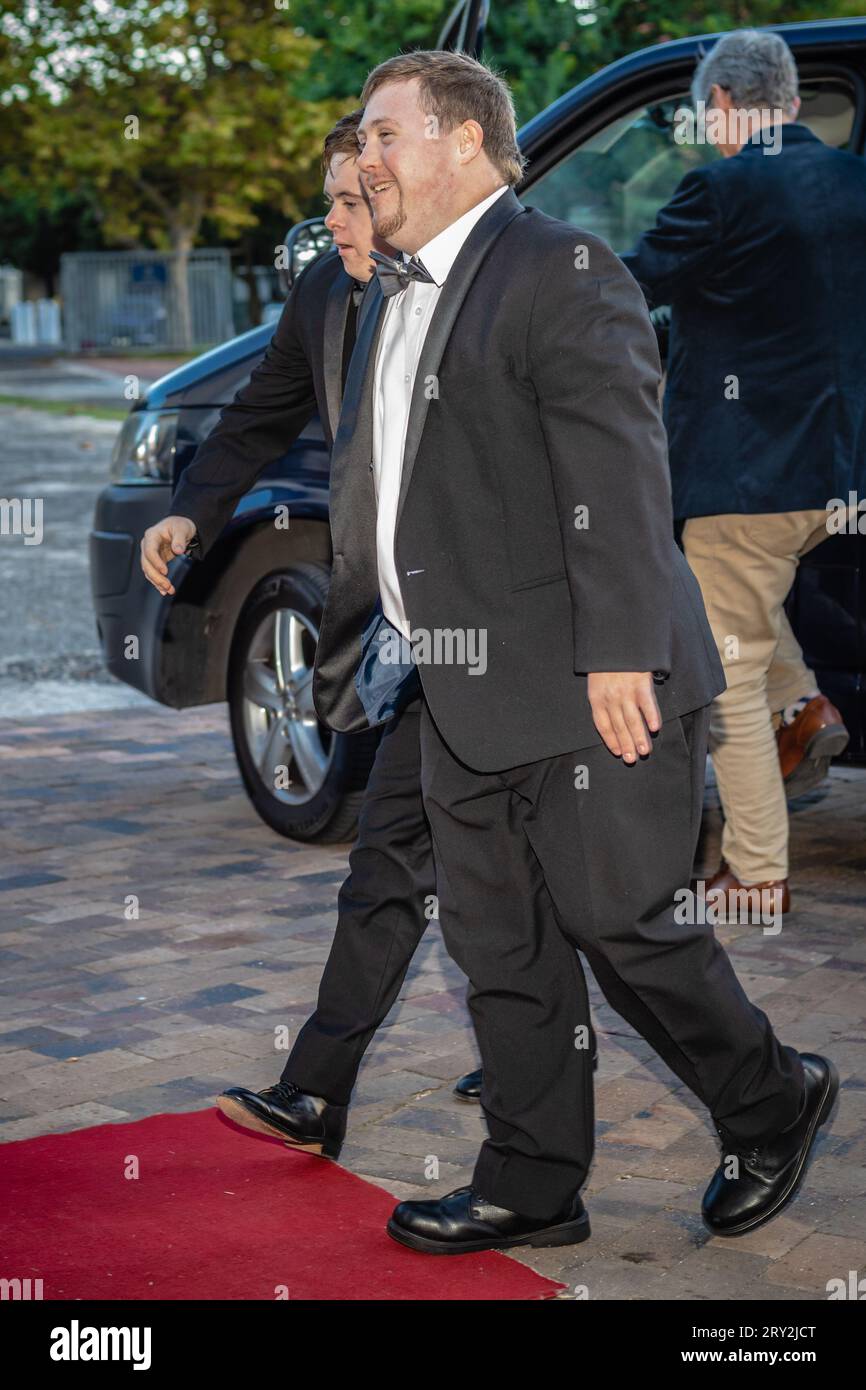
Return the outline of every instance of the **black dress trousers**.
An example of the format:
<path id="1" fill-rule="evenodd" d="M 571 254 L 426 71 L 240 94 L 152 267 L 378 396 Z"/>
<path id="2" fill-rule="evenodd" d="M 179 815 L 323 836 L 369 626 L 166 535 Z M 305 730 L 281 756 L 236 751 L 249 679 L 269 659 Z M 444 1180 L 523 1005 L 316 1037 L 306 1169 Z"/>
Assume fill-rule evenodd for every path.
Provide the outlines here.
<path id="1" fill-rule="evenodd" d="M 366 1048 L 395 1003 L 414 953 L 429 921 L 436 888 L 430 831 L 423 805 L 420 730 L 423 701 L 417 697 L 386 725 L 376 753 L 359 820 L 358 839 L 349 857 L 349 875 L 340 890 L 336 930 L 320 984 L 316 1010 L 304 1024 L 284 1067 L 282 1079 L 336 1104 L 348 1104 Z M 581 1031 L 570 1042 L 591 1052 L 595 1045 L 583 972 L 576 953 L 555 928 L 551 919 L 544 934 L 551 952 L 547 977 L 552 990 L 562 972 L 573 984 L 574 994 L 567 1007 Z"/>
<path id="2" fill-rule="evenodd" d="M 777 1041 L 766 1015 L 749 1001 L 710 925 L 679 922 L 674 894 L 689 884 L 702 811 L 709 707 L 664 722 L 648 757 L 628 766 L 601 744 L 492 775 L 473 771 L 451 754 L 425 705 L 420 722 L 423 797 L 433 839 L 441 926 L 448 950 L 470 979 L 469 1000 L 485 1073 L 483 1100 L 490 1137 L 480 1151 L 472 1185 L 496 1205 L 542 1219 L 557 1216 L 586 1179 L 593 1152 L 591 1061 L 587 1049 L 575 1045 L 588 1010 L 576 946 L 585 954 L 611 1006 L 637 1030 L 735 1138 L 751 1145 L 791 1124 L 799 1112 L 805 1080 L 798 1053 Z"/>
<path id="3" fill-rule="evenodd" d="M 362 1057 L 375 1032 L 396 1001 L 408 967 L 429 920 L 425 912 L 436 891 L 429 829 L 422 802 L 419 734 L 421 702 L 417 697 L 386 725 L 378 747 L 359 818 L 358 838 L 349 858 L 349 875 L 339 891 L 337 927 L 321 981 L 316 1009 L 301 1029 L 281 1077 L 335 1104 L 348 1104 Z"/>

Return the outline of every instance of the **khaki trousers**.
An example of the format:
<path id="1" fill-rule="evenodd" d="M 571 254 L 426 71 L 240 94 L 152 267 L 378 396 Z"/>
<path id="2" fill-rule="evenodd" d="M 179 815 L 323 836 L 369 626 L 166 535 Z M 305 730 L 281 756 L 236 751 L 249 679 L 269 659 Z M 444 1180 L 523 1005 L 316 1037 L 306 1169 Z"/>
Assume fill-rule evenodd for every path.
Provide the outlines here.
<path id="1" fill-rule="evenodd" d="M 729 514 L 688 519 L 683 530 L 683 546 L 688 564 L 699 581 L 710 625 L 724 666 L 728 687 L 711 706 L 709 745 L 725 819 L 721 852 L 736 877 L 745 885 L 788 877 L 788 813 L 775 736 L 781 709 L 817 688 L 814 675 L 806 666 L 783 607 L 794 580 L 799 559 L 827 537 L 827 510 L 819 510 L 764 514 Z"/>

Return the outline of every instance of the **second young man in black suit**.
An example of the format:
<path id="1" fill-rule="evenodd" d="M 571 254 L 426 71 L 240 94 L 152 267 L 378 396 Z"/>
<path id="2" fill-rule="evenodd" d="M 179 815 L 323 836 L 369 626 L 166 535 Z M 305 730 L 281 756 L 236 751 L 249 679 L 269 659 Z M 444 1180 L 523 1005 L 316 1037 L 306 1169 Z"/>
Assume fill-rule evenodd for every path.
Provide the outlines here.
<path id="1" fill-rule="evenodd" d="M 430 837 L 421 799 L 419 739 L 420 706 L 416 700 L 385 725 L 360 816 L 358 841 L 350 857 L 350 873 L 340 892 L 337 930 L 320 986 L 316 1011 L 304 1025 L 287 1060 L 280 1081 L 261 1092 L 235 1086 L 217 1100 L 221 1110 L 245 1127 L 278 1136 L 294 1147 L 336 1158 L 345 1132 L 347 1108 L 364 1050 L 396 999 L 409 964 L 427 924 L 425 909 L 436 895 Z M 347 366 L 355 341 L 356 319 L 363 292 L 374 270 L 368 251 L 390 252 L 389 244 L 374 236 L 369 208 L 356 171 L 358 112 L 342 119 L 326 139 L 323 154 L 324 190 L 331 207 L 326 220 L 334 239 L 334 249 L 306 268 L 293 288 L 267 352 L 183 474 L 172 498 L 172 514 L 146 531 L 141 545 L 143 571 L 162 593 L 174 593 L 166 564 L 195 541 L 192 555 L 201 560 L 212 547 L 239 500 L 270 462 L 285 452 L 318 408 L 328 446 L 336 430 Z"/>

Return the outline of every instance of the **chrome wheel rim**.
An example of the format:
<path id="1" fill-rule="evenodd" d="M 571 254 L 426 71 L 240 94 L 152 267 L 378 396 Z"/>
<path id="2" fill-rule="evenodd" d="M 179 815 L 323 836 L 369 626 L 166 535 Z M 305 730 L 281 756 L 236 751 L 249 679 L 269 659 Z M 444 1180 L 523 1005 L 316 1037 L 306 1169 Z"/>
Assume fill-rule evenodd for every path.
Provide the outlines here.
<path id="1" fill-rule="evenodd" d="M 263 783 L 276 799 L 296 807 L 310 801 L 323 786 L 333 761 L 336 743 L 332 732 L 319 722 L 312 701 L 313 664 L 318 633 L 308 618 L 296 610 L 283 607 L 266 616 L 256 630 L 249 647 L 244 670 L 242 720 L 248 751 Z"/>

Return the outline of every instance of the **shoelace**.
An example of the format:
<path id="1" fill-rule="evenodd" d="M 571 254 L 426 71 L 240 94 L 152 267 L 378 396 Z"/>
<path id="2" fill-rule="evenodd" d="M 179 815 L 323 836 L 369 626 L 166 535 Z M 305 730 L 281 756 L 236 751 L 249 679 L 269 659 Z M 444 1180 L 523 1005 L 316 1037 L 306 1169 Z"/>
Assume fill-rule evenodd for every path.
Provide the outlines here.
<path id="1" fill-rule="evenodd" d="M 300 1091 L 300 1087 L 294 1083 L 286 1082 L 281 1080 L 273 1086 L 269 1088 L 269 1093 L 284 1102 L 289 1103 L 293 1099 L 294 1095 Z"/>
<path id="2" fill-rule="evenodd" d="M 760 1166 L 766 1145 L 754 1147 L 748 1151 L 738 1146 L 736 1142 L 727 1137 L 721 1126 L 715 1125 L 716 1131 L 721 1142 L 723 1155 L 727 1156 L 732 1155 L 743 1158 L 747 1164 L 756 1164 Z M 808 1089 L 804 1089 L 797 1119 L 781 1133 L 785 1135 L 793 1131 L 804 1119 L 808 1102 Z"/>
<path id="3" fill-rule="evenodd" d="M 740 1147 L 726 1137 L 722 1129 L 716 1126 L 717 1132 L 721 1146 L 723 1157 L 735 1156 L 742 1159 L 748 1164 L 756 1164 L 760 1162 L 762 1148 L 756 1147 L 749 1150 Z"/>

